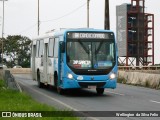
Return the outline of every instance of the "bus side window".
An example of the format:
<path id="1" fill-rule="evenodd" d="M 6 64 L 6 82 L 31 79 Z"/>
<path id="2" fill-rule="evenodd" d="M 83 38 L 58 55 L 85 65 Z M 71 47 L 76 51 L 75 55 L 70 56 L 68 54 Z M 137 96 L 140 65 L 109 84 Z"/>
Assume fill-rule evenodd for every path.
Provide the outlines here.
<path id="1" fill-rule="evenodd" d="M 44 41 L 42 40 L 40 40 L 39 51 L 39 57 L 43 57 L 44 51 Z"/>
<path id="2" fill-rule="evenodd" d="M 39 43 L 41 42 L 37 41 L 36 44 L 36 57 L 39 57 Z"/>
<path id="3" fill-rule="evenodd" d="M 49 57 L 53 57 L 53 56 L 54 48 L 53 50 L 54 46 L 54 38 L 50 38 L 49 43 L 48 56 Z"/>
<path id="4" fill-rule="evenodd" d="M 54 47 L 54 57 L 57 57 L 58 59 L 58 50 L 59 44 L 58 46 L 59 40 L 59 38 L 55 38 L 55 40 L 54 44 L 55 42 Z"/>

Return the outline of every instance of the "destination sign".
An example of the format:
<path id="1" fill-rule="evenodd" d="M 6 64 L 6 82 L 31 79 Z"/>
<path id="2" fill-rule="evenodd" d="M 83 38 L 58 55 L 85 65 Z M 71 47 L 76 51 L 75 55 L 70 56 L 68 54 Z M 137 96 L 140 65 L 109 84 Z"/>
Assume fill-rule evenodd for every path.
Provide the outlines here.
<path id="1" fill-rule="evenodd" d="M 67 36 L 68 38 L 77 39 L 113 39 L 113 33 L 68 33 Z"/>

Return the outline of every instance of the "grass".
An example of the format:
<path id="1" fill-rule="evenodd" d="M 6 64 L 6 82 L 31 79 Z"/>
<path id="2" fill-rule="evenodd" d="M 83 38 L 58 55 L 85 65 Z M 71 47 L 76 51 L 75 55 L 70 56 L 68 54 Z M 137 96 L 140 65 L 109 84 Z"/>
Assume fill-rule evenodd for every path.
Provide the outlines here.
<path id="1" fill-rule="evenodd" d="M 0 80 L 0 111 L 1 111 L 0 113 L 4 111 L 29 111 L 27 112 L 33 111 L 31 112 L 36 111 L 34 112 L 39 111 L 37 112 L 42 111 L 57 111 L 56 109 L 45 104 L 42 104 L 37 102 L 30 97 L 30 96 L 23 92 L 21 93 L 17 91 L 9 89 L 6 88 L 3 80 Z M 68 115 L 68 111 L 67 114 L 68 117 L 51 117 L 35 118 L 26 118 L 28 117 L 21 118 L 15 117 L 17 118 L 0 118 L 2 120 L 33 120 L 78 120 L 78 118 L 74 117 L 73 116 L 71 112 L 69 116 Z"/>
<path id="2" fill-rule="evenodd" d="M 120 83 L 126 84 L 126 82 L 127 82 L 125 78 L 121 77 L 118 77 L 117 82 Z"/>

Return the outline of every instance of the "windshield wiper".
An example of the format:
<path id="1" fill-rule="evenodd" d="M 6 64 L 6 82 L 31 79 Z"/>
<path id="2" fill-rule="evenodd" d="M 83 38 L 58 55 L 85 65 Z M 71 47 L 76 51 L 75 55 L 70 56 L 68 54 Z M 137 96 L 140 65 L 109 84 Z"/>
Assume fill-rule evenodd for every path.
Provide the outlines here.
<path id="1" fill-rule="evenodd" d="M 87 50 L 87 49 L 79 39 L 78 41 L 87 54 L 89 54 L 89 50 Z"/>
<path id="2" fill-rule="evenodd" d="M 95 54 L 97 54 L 102 46 L 103 42 L 104 41 L 100 42 L 100 44 L 95 52 Z"/>

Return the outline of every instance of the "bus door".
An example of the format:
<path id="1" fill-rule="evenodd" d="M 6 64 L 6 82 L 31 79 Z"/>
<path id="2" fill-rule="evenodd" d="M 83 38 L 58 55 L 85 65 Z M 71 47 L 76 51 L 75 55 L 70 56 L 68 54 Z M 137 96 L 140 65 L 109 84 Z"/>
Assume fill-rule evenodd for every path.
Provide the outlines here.
<path id="1" fill-rule="evenodd" d="M 54 51 L 54 38 L 50 38 L 49 40 L 48 47 L 48 69 L 47 70 L 48 74 L 47 72 L 48 78 L 48 84 L 53 85 L 54 85 L 53 78 L 54 80 L 54 74 L 53 76 L 54 72 L 54 58 L 53 57 L 54 53 L 53 55 Z"/>
<path id="2" fill-rule="evenodd" d="M 43 63 L 43 69 L 44 79 L 44 83 L 47 83 L 47 78 L 48 74 L 47 76 L 48 71 L 47 73 L 48 69 L 48 43 L 49 39 L 48 38 L 44 40 L 44 50 Z"/>
<path id="3" fill-rule="evenodd" d="M 36 78 L 36 72 L 35 67 L 35 63 L 36 49 L 36 44 L 33 44 L 32 47 L 32 51 L 31 62 L 32 72 L 32 76 L 35 81 Z"/>
<path id="4" fill-rule="evenodd" d="M 64 70 L 63 72 L 64 68 L 64 55 L 65 45 L 63 41 L 60 41 L 59 44 L 59 53 L 58 66 L 59 67 L 58 70 L 58 86 L 60 86 L 60 88 L 63 80 L 63 76 Z M 60 40 L 64 38 L 60 37 Z"/>

